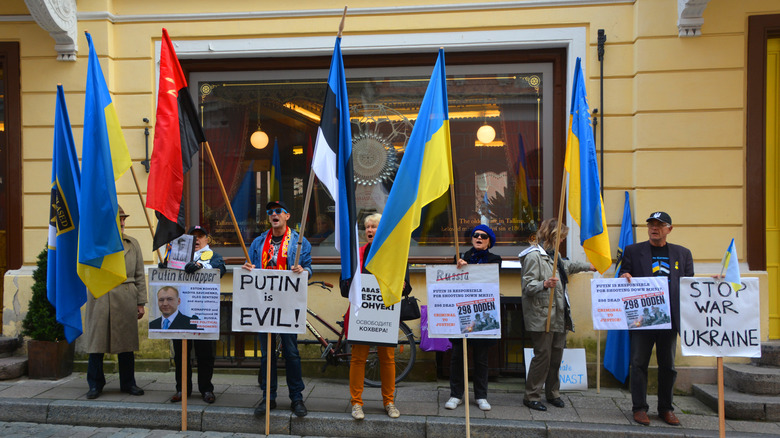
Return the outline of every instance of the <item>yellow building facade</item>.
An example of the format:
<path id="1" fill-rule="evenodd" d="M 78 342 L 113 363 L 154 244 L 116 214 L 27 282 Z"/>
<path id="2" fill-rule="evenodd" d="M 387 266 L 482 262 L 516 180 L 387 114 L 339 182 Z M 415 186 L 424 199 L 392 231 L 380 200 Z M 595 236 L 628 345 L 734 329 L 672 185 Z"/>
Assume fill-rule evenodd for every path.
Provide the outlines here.
<path id="1" fill-rule="evenodd" d="M 554 215 L 565 137 L 575 59 L 582 58 L 590 107 L 599 113 L 596 142 L 604 147 L 602 176 L 606 214 L 613 251 L 617 248 L 625 190 L 630 193 L 637 242 L 646 239 L 644 220 L 651 211 L 667 210 L 675 221 L 669 241 L 689 247 L 694 255 L 696 275 L 715 275 L 728 242 L 735 237 L 743 275 L 761 278 L 761 340 L 780 338 L 778 158 L 780 143 L 780 4 L 773 0 L 716 1 L 702 0 L 512 0 L 487 2 L 462 0 L 380 2 L 368 0 L 350 7 L 342 42 L 348 76 L 351 64 L 372 77 L 371 69 L 411 65 L 426 73 L 402 73 L 416 77 L 429 74 L 440 46 L 451 56 L 455 82 L 463 65 L 463 77 L 477 76 L 483 59 L 502 65 L 510 62 L 543 64 L 553 57 L 543 83 L 544 100 L 539 109 L 537 144 L 546 175 L 539 179 L 537 221 Z M 328 62 L 344 4 L 331 1 L 302 1 L 286 5 L 265 1 L 247 2 L 91 0 L 54 2 L 9 0 L 0 5 L 0 36 L 4 86 L 17 89 L 5 91 L 3 203 L 3 335 L 18 336 L 35 260 L 47 240 L 54 108 L 57 83 L 65 88 L 77 149 L 80 154 L 88 52 L 83 32 L 90 31 L 124 132 L 143 195 L 146 190 L 146 141 L 152 149 L 162 27 L 167 28 L 189 80 L 197 102 L 205 110 L 209 98 L 201 84 L 241 83 L 246 72 L 267 70 L 304 71 L 308 62 L 317 64 L 320 84 L 325 82 Z M 156 263 L 151 238 L 130 172 L 116 182 L 120 203 L 129 214 L 128 233 L 139 239 L 148 264 Z M 569 339 L 593 353 L 597 337 L 590 320 L 589 276 L 580 273 L 570 284 L 578 331 Z M 483 103 L 478 92 L 470 91 L 471 102 L 450 112 L 478 110 L 477 116 L 464 116 L 463 123 L 487 124 L 497 95 L 490 93 Z M 499 192 L 491 184 L 464 172 L 472 198 L 459 205 L 459 214 Z M 312 289 L 309 306 L 333 321 L 344 312 L 346 303 Z M 333 251 L 314 252 L 315 278 L 337 283 L 338 271 Z M 442 244 L 430 250 L 421 246 L 412 250 L 412 262 L 418 265 L 452 260 L 450 245 Z M 502 270 L 501 289 L 505 296 L 520 296 L 520 270 Z M 583 259 L 577 226 L 569 220 L 572 231 L 566 248 L 570 258 Z M 516 258 L 522 239 L 509 238 L 499 246 L 505 259 Z M 715 359 L 677 357 L 681 368 L 711 367 Z M 412 267 L 412 286 L 425 303 L 424 270 Z M 229 261 L 240 263 L 236 243 L 226 244 Z M 244 132 L 254 132 L 254 113 L 250 111 Z M 602 61 L 599 55 L 599 30 L 606 36 Z M 230 274 L 223 279 L 223 293 L 233 289 Z M 258 158 L 249 171 L 268 171 Z M 257 120 L 267 109 L 257 104 Z M 191 210 L 193 221 L 204 208 Z M 243 131 L 235 135 L 246 145 Z"/>

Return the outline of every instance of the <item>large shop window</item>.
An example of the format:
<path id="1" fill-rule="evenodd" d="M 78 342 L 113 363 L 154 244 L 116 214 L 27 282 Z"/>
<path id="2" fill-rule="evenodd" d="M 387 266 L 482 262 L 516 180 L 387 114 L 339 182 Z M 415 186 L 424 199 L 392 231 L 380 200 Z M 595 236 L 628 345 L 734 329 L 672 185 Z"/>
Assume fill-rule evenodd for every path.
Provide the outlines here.
<path id="1" fill-rule="evenodd" d="M 447 78 L 458 234 L 462 246 L 470 243 L 467 232 L 478 223 L 489 224 L 497 233 L 496 253 L 516 256 L 519 246 L 526 244 L 543 218 L 553 215 L 553 62 L 447 65 Z M 299 230 L 328 72 L 327 68 L 280 70 L 191 72 L 190 86 L 201 113 L 203 126 L 247 246 L 268 226 L 265 208 L 273 184 L 272 171 L 280 179 L 281 199 L 293 210 L 290 225 Z M 345 61 L 349 94 L 358 218 L 362 235 L 362 218 L 371 213 L 382 212 L 409 139 L 436 58 L 433 54 L 429 65 L 404 66 L 397 61 L 388 66 L 350 68 Z M 240 257 L 242 253 L 225 204 L 206 156 L 202 153 L 190 180 L 190 218 L 210 228 L 214 242 L 228 256 Z M 452 255 L 453 237 L 451 195 L 446 194 L 423 210 L 422 225 L 413 233 L 410 257 L 441 257 Z M 334 247 L 334 204 L 321 184 L 315 183 L 304 233 L 313 245 L 313 256 L 325 260 L 338 255 Z M 250 139 L 257 130 L 267 134 L 267 145 L 253 145 Z M 278 148 L 279 168 L 273 166 L 274 150 Z M 477 137 L 480 129 L 495 134 Z"/>

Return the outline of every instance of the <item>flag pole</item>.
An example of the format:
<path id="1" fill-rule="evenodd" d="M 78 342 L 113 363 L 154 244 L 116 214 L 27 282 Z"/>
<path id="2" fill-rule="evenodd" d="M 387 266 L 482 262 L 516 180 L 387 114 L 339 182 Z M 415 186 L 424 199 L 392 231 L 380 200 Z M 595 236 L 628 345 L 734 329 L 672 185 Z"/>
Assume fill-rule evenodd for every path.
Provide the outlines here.
<path id="1" fill-rule="evenodd" d="M 718 397 L 718 413 L 719 435 L 720 438 L 725 438 L 725 417 L 724 384 L 723 357 L 717 357 L 717 375 Z"/>
<path id="2" fill-rule="evenodd" d="M 596 393 L 600 395 L 600 390 L 601 368 L 601 330 L 597 330 L 597 362 L 596 375 L 597 373 L 596 380 L 597 378 L 596 385 Z"/>
<path id="3" fill-rule="evenodd" d="M 153 239 L 154 239 L 154 231 L 147 211 L 145 206 L 145 202 L 143 198 L 136 174 L 131 164 L 130 168 L 132 175 L 133 179 L 142 207 L 149 229 Z M 163 259 L 159 250 L 159 247 L 155 251 L 158 257 L 158 261 L 162 261 Z"/>
<path id="4" fill-rule="evenodd" d="M 245 255 L 246 260 L 250 261 L 249 254 L 235 216 L 222 180 L 210 147 L 208 141 L 203 142 L 203 144 L 205 151 L 206 151 L 213 170 L 217 178 L 216 178 L 225 202 L 227 208 L 233 223 L 235 231 Z"/>
<path id="5" fill-rule="evenodd" d="M 559 256 L 559 248 L 561 237 L 560 239 L 564 210 L 564 205 L 566 190 L 566 171 L 564 168 L 562 180 L 558 219 L 556 230 L 556 238 L 554 251 L 553 278 L 557 278 L 557 264 Z M 549 334 L 551 322 L 551 313 L 555 290 L 554 286 L 549 293 L 549 298 L 546 325 L 546 330 Z"/>
<path id="6" fill-rule="evenodd" d="M 463 395 L 464 399 L 466 433 L 466 437 L 470 438 L 470 419 L 469 408 L 468 379 L 468 357 L 467 340 L 464 336 L 462 339 L 463 363 L 464 393 Z M 454 188 L 454 184 L 450 182 L 450 189 L 452 209 L 453 231 L 455 254 L 455 259 L 456 265 L 460 256 L 459 249 L 459 242 L 456 206 Z"/>
<path id="7" fill-rule="evenodd" d="M 187 396 L 188 390 L 187 386 L 188 366 L 188 350 L 187 339 L 182 339 L 181 342 L 182 353 L 181 364 L 181 379 L 182 409 L 181 413 L 182 417 L 182 431 L 187 431 Z"/>
<path id="8" fill-rule="evenodd" d="M 267 335 L 267 340 L 266 357 L 262 359 L 266 360 L 266 380 L 265 395 L 266 393 L 265 402 L 265 434 L 266 436 L 270 435 L 270 405 L 271 395 L 270 391 L 271 383 L 271 357 L 275 357 L 275 352 L 272 352 L 272 333 L 268 332 Z"/>

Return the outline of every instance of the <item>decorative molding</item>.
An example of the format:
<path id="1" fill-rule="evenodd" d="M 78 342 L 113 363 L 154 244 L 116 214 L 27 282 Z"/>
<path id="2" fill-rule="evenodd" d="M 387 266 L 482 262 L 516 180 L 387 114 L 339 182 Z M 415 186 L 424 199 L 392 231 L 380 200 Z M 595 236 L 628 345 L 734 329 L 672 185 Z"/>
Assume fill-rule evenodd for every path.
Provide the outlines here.
<path id="1" fill-rule="evenodd" d="M 701 35 L 701 28 L 704 22 L 703 16 L 703 12 L 710 0 L 678 0 L 678 33 L 679 37 L 693 37 Z"/>
<path id="2" fill-rule="evenodd" d="M 55 49 L 58 53 L 57 60 L 64 61 L 75 61 L 77 56 L 78 49 L 77 40 L 77 9 L 75 0 L 25 0 L 25 3 L 32 16 L 41 28 L 49 32 L 52 37 L 55 41 Z"/>

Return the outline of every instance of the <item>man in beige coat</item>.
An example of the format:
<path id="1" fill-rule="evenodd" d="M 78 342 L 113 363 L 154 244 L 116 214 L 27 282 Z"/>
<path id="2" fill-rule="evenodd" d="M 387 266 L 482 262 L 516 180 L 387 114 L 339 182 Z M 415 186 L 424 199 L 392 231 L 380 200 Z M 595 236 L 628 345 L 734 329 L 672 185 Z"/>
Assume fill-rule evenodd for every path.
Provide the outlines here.
<path id="1" fill-rule="evenodd" d="M 103 370 L 103 359 L 104 353 L 118 354 L 120 391 L 137 396 L 143 395 L 144 391 L 136 385 L 134 374 L 134 351 L 139 350 L 139 341 L 137 321 L 144 316 L 147 296 L 143 257 L 137 240 L 124 234 L 125 221 L 128 216 L 120 206 L 119 211 L 125 257 L 127 280 L 96 300 L 90 293 L 86 306 L 86 348 L 89 355 L 87 378 L 89 390 L 86 396 L 89 400 L 99 397 L 106 382 Z"/>

